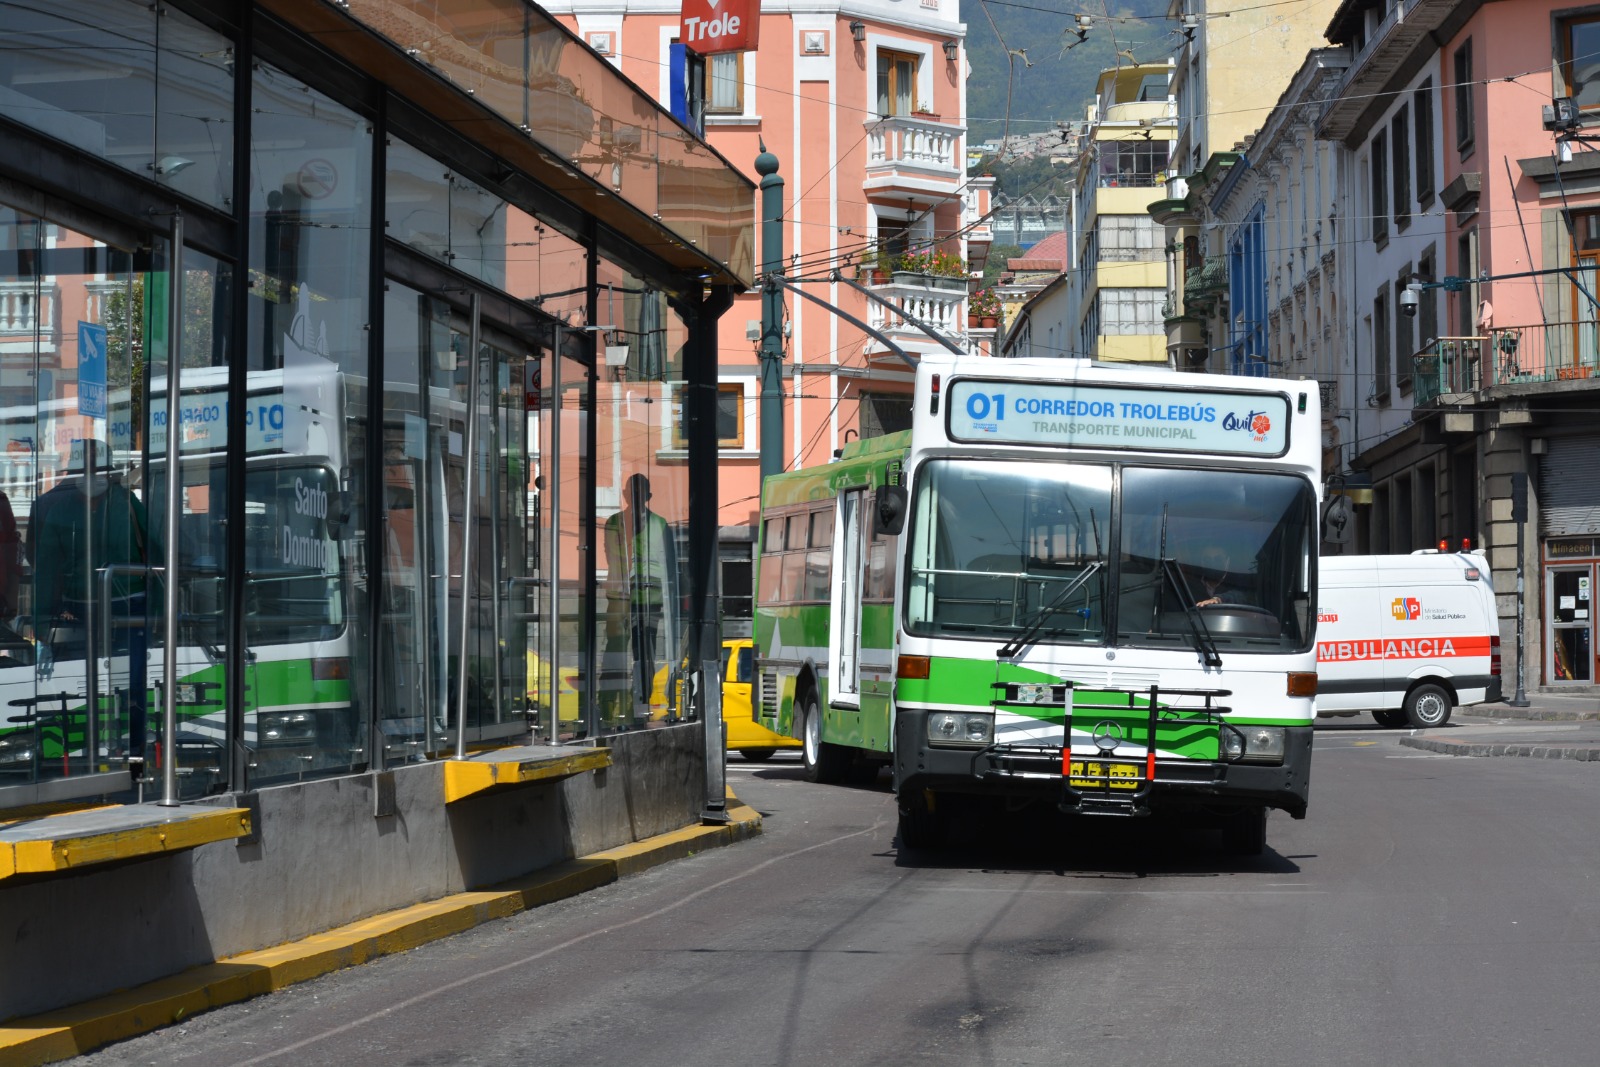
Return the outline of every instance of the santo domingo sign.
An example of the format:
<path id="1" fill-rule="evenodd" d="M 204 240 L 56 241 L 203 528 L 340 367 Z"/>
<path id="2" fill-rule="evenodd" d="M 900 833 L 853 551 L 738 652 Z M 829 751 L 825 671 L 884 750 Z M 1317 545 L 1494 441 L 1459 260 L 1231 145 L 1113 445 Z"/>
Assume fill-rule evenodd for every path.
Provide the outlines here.
<path id="1" fill-rule="evenodd" d="M 760 18 L 760 0 L 683 0 L 680 25 L 680 39 L 687 48 L 700 55 L 756 50 L 758 45 Z"/>

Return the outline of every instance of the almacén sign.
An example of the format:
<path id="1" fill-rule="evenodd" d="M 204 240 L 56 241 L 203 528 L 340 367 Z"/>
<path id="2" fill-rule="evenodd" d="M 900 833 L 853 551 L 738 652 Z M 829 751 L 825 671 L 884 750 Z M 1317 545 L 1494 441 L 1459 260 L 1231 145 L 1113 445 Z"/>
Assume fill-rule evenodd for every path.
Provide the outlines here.
<path id="1" fill-rule="evenodd" d="M 961 379 L 950 386 L 947 430 L 952 441 L 1277 456 L 1287 451 L 1290 402 L 1286 395 Z"/>

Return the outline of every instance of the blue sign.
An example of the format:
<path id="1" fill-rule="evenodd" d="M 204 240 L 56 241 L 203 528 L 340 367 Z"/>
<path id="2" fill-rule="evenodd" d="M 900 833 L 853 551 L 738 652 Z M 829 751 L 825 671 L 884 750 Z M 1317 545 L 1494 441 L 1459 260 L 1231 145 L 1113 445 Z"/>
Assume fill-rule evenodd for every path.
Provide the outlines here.
<path id="1" fill-rule="evenodd" d="M 81 415 L 99 418 L 107 418 L 107 331 L 105 326 L 79 321 L 78 326 L 78 410 Z"/>

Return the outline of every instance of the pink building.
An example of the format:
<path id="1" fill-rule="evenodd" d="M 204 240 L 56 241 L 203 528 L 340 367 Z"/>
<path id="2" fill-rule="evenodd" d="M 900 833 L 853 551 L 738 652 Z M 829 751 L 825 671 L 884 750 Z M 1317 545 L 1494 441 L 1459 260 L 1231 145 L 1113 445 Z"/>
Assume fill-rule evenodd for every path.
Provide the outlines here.
<path id="1" fill-rule="evenodd" d="M 866 0 L 830 11 L 764 11 L 758 51 L 706 58 L 704 128 L 707 142 L 751 178 L 762 146 L 778 157 L 784 185 L 784 273 L 811 294 L 871 326 L 912 357 L 944 346 L 903 317 L 908 313 L 963 349 L 988 352 L 996 330 L 968 324 L 967 295 L 993 238 L 986 217 L 992 179 L 967 180 L 965 163 L 967 63 L 958 0 L 919 0 L 915 5 Z M 908 427 L 911 368 L 888 345 L 823 307 L 792 292 L 786 294 L 784 467 L 789 469 L 825 461 L 847 440 Z M 719 358 L 723 588 L 730 635 L 748 618 L 752 548 L 757 524 L 760 458 L 758 342 L 762 294 L 752 289 L 723 317 Z M 632 80 L 671 105 L 683 71 L 678 3 L 620 7 L 595 0 L 570 0 L 543 5 Z M 660 399 L 676 404 L 672 382 L 659 383 Z M 858 283 L 894 306 L 876 303 L 849 283 Z"/>
<path id="2" fill-rule="evenodd" d="M 1426 323 L 1405 372 L 1414 374 L 1410 424 L 1360 455 L 1357 468 L 1370 473 L 1374 498 L 1364 533 L 1374 548 L 1410 549 L 1398 536 L 1422 513 L 1452 545 L 1465 537 L 1488 552 L 1499 597 L 1509 696 L 1514 690 L 1516 617 L 1520 606 L 1526 617 L 1525 685 L 1594 691 L 1599 675 L 1595 591 L 1600 580 L 1600 434 L 1593 413 L 1600 398 L 1600 154 L 1590 139 L 1600 131 L 1600 10 L 1541 0 L 1455 3 L 1427 0 L 1385 6 L 1375 2 L 1341 7 L 1354 20 L 1368 7 L 1354 66 L 1392 59 L 1391 72 L 1429 71 L 1438 87 L 1439 123 L 1425 137 L 1441 166 L 1442 247 L 1432 270 L 1406 284 Z M 1546 106 L 1571 99 L 1572 121 L 1549 121 Z M 1439 28 L 1429 35 L 1415 31 L 1428 18 Z M 1436 321 L 1427 306 L 1443 295 Z M 1396 311 L 1408 309 L 1397 288 Z M 1518 599 L 1519 562 L 1525 593 Z"/>

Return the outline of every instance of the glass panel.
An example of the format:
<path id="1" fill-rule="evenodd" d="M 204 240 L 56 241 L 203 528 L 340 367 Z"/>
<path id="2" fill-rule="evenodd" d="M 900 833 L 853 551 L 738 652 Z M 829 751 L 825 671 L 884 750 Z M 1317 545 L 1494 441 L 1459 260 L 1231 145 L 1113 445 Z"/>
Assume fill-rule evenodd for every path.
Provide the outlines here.
<path id="1" fill-rule="evenodd" d="M 156 136 L 153 170 L 156 180 L 187 196 L 220 209 L 231 210 L 233 190 L 234 69 L 235 59 L 232 43 L 170 7 L 160 9 L 159 47 L 156 92 Z"/>
<path id="2" fill-rule="evenodd" d="M 1568 92 L 1580 108 L 1600 107 L 1600 20 L 1592 20 L 1574 21 L 1568 24 L 1569 38 L 1566 44 L 1566 76 Z"/>
<path id="3" fill-rule="evenodd" d="M 1111 470 L 1107 467 L 1042 463 L 929 463 L 918 481 L 912 519 L 907 627 L 916 632 L 954 635 L 1012 636 L 1037 624 L 1041 612 L 1048 613 L 1043 640 L 1096 643 L 1105 635 L 1104 570 L 1071 588 L 1091 564 L 1107 564 L 1111 510 Z"/>
<path id="4" fill-rule="evenodd" d="M 0 6 L 0 37 L 6 44 L 0 51 L 0 113 L 72 145 L 76 150 L 106 159 L 148 178 L 154 165 L 157 9 L 141 0 L 87 0 L 67 6 L 43 0 L 25 0 Z"/>
<path id="5" fill-rule="evenodd" d="M 366 727 L 373 644 L 365 630 L 367 584 L 357 546 L 369 525 L 366 479 L 370 232 L 367 193 L 371 181 L 372 137 L 366 120 L 284 73 L 262 63 L 254 75 L 249 301 L 250 373 L 253 405 L 269 417 L 281 404 L 280 426 L 268 425 L 261 458 L 253 458 L 246 505 L 252 545 L 246 618 L 250 701 L 244 735 L 252 753 L 252 784 L 347 771 L 368 762 Z M 256 527 L 275 515 L 285 520 L 271 531 Z"/>
<path id="6" fill-rule="evenodd" d="M 1222 649 L 1275 651 L 1308 647 L 1311 635 L 1309 565 L 1316 552 L 1314 505 L 1309 484 L 1293 476 L 1214 471 L 1127 469 L 1123 477 L 1118 629 L 1121 638 L 1140 645 L 1193 644 L 1197 639 L 1195 620 L 1187 608 L 1196 607 L 1208 632 Z"/>
<path id="7" fill-rule="evenodd" d="M 72 148 L 106 160 L 211 206 L 227 208 L 232 194 L 233 50 L 230 42 L 176 10 L 135 0 L 81 0 L 69 6 L 27 1 L 0 5 L 0 113 L 68 143 Z"/>
<path id="8" fill-rule="evenodd" d="M 147 280 L 166 277 L 142 273 L 132 254 L 7 208 L 0 208 L 0 341 L 7 355 L 0 367 L 0 423 L 5 455 L 0 465 L 0 788 L 121 769 L 139 772 L 150 729 L 148 655 L 154 622 L 147 565 L 161 558 L 160 530 L 153 528 L 147 502 L 144 352 L 165 349 L 165 307 L 154 320 L 145 299 Z M 212 286 L 197 283 L 195 289 L 208 297 Z"/>
<path id="9" fill-rule="evenodd" d="M 558 358 L 553 361 L 560 383 L 550 433 L 552 443 L 558 433 L 560 446 L 550 445 L 552 477 L 560 499 L 549 508 L 555 520 L 554 547 L 550 564 L 558 595 L 557 672 L 560 685 L 570 676 L 575 690 L 570 720 L 567 699 L 563 693 L 559 706 L 561 737 L 585 737 L 598 731 L 594 647 L 588 623 L 591 612 L 601 611 L 588 587 L 584 562 L 594 558 L 597 530 L 584 520 L 589 508 L 582 490 L 592 468 L 588 431 L 593 422 L 593 395 L 586 338 L 576 332 L 558 331 Z"/>
<path id="10" fill-rule="evenodd" d="M 445 574 L 442 556 L 447 507 L 443 486 L 445 446 L 444 412 L 434 408 L 435 399 L 446 396 L 456 357 L 449 332 L 449 311 L 443 302 L 390 280 L 384 296 L 385 329 L 383 586 L 381 625 L 377 636 L 378 702 L 385 760 L 389 765 L 445 752 L 448 667 Z"/>

